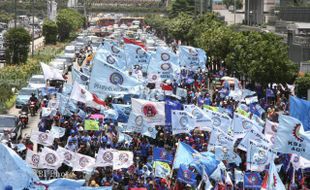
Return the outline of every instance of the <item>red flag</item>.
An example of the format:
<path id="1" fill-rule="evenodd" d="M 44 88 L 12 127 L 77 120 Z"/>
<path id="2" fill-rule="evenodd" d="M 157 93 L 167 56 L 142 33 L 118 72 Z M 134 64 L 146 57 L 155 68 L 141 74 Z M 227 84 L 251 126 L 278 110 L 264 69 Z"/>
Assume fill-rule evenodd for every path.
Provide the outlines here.
<path id="1" fill-rule="evenodd" d="M 265 175 L 261 186 L 261 190 L 266 190 L 267 189 L 268 177 L 269 176 L 268 172 L 265 172 Z"/>
<path id="2" fill-rule="evenodd" d="M 124 39 L 124 43 L 129 44 L 134 44 L 139 46 L 145 49 L 145 45 L 141 42 L 134 40 L 136 39 L 132 39 L 126 38 L 124 36 L 123 41 Z"/>
<path id="3" fill-rule="evenodd" d="M 99 98 L 94 94 L 92 94 L 93 96 L 93 101 L 98 104 L 104 106 L 106 106 L 106 102 L 103 100 Z"/>

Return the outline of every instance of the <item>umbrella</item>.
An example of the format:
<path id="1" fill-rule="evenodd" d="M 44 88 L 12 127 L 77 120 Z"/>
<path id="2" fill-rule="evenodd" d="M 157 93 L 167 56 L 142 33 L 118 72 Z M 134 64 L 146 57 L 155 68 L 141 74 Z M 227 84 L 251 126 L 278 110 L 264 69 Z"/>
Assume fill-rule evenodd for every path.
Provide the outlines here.
<path id="1" fill-rule="evenodd" d="M 104 115 L 100 114 L 94 114 L 90 116 L 90 119 L 96 119 L 94 120 L 104 119 Z"/>

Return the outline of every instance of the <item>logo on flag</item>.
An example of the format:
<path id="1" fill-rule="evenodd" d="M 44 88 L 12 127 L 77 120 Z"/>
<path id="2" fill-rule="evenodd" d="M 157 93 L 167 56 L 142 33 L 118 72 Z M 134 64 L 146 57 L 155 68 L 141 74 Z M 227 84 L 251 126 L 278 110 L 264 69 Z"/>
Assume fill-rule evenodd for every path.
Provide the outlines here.
<path id="1" fill-rule="evenodd" d="M 38 165 L 40 161 L 40 156 L 37 154 L 33 154 L 31 158 L 32 162 L 34 165 Z"/>
<path id="2" fill-rule="evenodd" d="M 170 68 L 172 67 L 170 63 L 165 63 L 161 64 L 160 68 L 165 71 L 172 69 Z"/>
<path id="3" fill-rule="evenodd" d="M 129 158 L 129 155 L 126 153 L 121 153 L 119 156 L 119 160 L 121 163 L 125 163 L 128 162 Z"/>
<path id="4" fill-rule="evenodd" d="M 227 144 L 227 142 L 224 135 L 220 133 L 219 134 L 217 137 L 218 142 L 223 145 Z"/>
<path id="5" fill-rule="evenodd" d="M 116 54 L 118 54 L 120 51 L 116 46 L 112 45 L 111 47 L 111 51 Z"/>
<path id="6" fill-rule="evenodd" d="M 87 158 L 83 157 L 82 156 L 79 160 L 79 165 L 83 168 L 87 166 L 89 162 L 89 160 Z"/>
<path id="7" fill-rule="evenodd" d="M 45 133 L 41 133 L 38 135 L 38 139 L 41 143 L 45 143 L 47 141 L 48 137 L 49 136 Z"/>
<path id="8" fill-rule="evenodd" d="M 181 116 L 179 120 L 179 122 L 182 128 L 186 128 L 189 122 L 188 123 L 188 118 L 185 116 Z"/>
<path id="9" fill-rule="evenodd" d="M 272 131 L 276 133 L 277 131 L 277 125 L 271 125 L 271 127 Z"/>
<path id="10" fill-rule="evenodd" d="M 144 105 L 143 104 L 142 111 L 146 117 L 153 117 L 157 114 L 157 110 L 155 106 L 156 105 L 150 104 L 152 103 L 148 103 Z"/>
<path id="11" fill-rule="evenodd" d="M 296 139 L 297 141 L 302 142 L 303 142 L 303 138 L 301 137 L 300 130 L 301 124 L 297 124 L 294 128 L 292 134 L 293 132 L 293 135 Z"/>
<path id="12" fill-rule="evenodd" d="M 115 59 L 112 55 L 108 55 L 106 59 L 107 63 L 112 64 L 113 64 L 117 61 Z"/>
<path id="13" fill-rule="evenodd" d="M 65 160 L 70 161 L 71 161 L 73 157 L 71 153 L 69 152 L 65 152 L 64 155 Z"/>
<path id="14" fill-rule="evenodd" d="M 124 81 L 123 76 L 120 74 L 116 72 L 115 72 L 111 74 L 110 77 L 110 82 L 115 85 L 122 85 Z"/>
<path id="15" fill-rule="evenodd" d="M 143 125 L 143 117 L 140 115 L 136 117 L 135 120 L 135 124 L 140 127 L 141 126 Z"/>
<path id="16" fill-rule="evenodd" d="M 53 164 L 56 163 L 57 158 L 56 157 L 53 153 L 47 153 L 45 157 L 45 161 L 49 164 Z"/>
<path id="17" fill-rule="evenodd" d="M 259 164 L 266 164 L 268 160 L 268 157 L 266 152 L 262 150 L 260 150 L 259 149 L 258 154 L 254 159 L 255 159 L 255 163 L 256 162 Z"/>
<path id="18" fill-rule="evenodd" d="M 248 122 L 247 120 L 243 120 L 242 123 L 242 127 L 246 130 L 250 129 L 252 127 L 252 123 Z"/>
<path id="19" fill-rule="evenodd" d="M 155 74 L 151 76 L 151 79 L 155 81 L 157 80 L 158 76 Z"/>
<path id="20" fill-rule="evenodd" d="M 183 173 L 184 178 L 188 180 L 190 180 L 192 178 L 191 171 L 189 170 L 184 170 Z"/>
<path id="21" fill-rule="evenodd" d="M 161 59 L 164 61 L 168 61 L 170 59 L 170 55 L 166 53 L 162 53 L 161 55 Z"/>
<path id="22" fill-rule="evenodd" d="M 198 51 L 197 50 L 193 48 L 189 48 L 189 51 L 190 55 L 194 56 L 198 56 Z"/>
<path id="23" fill-rule="evenodd" d="M 214 126 L 219 127 L 221 124 L 221 119 L 218 117 L 212 117 L 212 121 Z"/>
<path id="24" fill-rule="evenodd" d="M 140 47 L 139 46 L 136 50 L 136 52 L 139 56 L 143 56 L 147 53 Z"/>
<path id="25" fill-rule="evenodd" d="M 192 114 L 195 118 L 196 117 L 197 120 L 202 119 L 203 115 L 199 112 L 199 109 L 198 111 L 195 107 L 192 112 Z"/>
<path id="26" fill-rule="evenodd" d="M 108 162 L 112 162 L 113 160 L 113 153 L 109 151 L 107 151 L 103 153 L 102 158 L 104 161 Z"/>
<path id="27" fill-rule="evenodd" d="M 165 159 L 167 155 L 167 153 L 165 149 L 161 149 L 160 152 L 160 157 L 161 159 Z"/>

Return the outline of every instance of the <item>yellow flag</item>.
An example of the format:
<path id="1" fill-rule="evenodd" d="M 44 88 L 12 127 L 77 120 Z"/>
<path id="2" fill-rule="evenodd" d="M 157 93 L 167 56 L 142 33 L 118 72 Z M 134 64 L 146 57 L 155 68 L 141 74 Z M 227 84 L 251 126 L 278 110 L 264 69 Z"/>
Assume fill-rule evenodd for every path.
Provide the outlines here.
<path id="1" fill-rule="evenodd" d="M 99 130 L 99 122 L 95 120 L 85 120 L 84 123 L 85 130 L 95 130 L 95 131 Z"/>
<path id="2" fill-rule="evenodd" d="M 246 117 L 249 117 L 250 115 L 251 114 L 239 108 L 238 109 L 237 107 L 236 112 Z"/>
<path id="3" fill-rule="evenodd" d="M 219 111 L 218 107 L 211 106 L 207 105 L 203 105 L 203 108 L 205 108 L 212 111 L 217 112 Z"/>

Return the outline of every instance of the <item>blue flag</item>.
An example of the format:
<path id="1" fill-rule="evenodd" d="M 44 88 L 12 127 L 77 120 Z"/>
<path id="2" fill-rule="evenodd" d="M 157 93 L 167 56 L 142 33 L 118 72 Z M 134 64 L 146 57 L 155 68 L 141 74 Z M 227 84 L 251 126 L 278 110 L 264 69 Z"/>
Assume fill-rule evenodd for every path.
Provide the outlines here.
<path id="1" fill-rule="evenodd" d="M 310 101 L 303 100 L 293 96 L 290 96 L 290 109 L 289 111 L 291 116 L 296 118 L 302 122 L 303 126 L 305 131 L 309 131 L 310 129 L 310 119 L 309 114 L 305 114 L 310 112 Z"/>
<path id="2" fill-rule="evenodd" d="M 275 97 L 275 95 L 273 91 L 274 90 L 268 89 L 266 91 L 266 97 L 268 98 L 272 97 L 271 98 Z"/>
<path id="3" fill-rule="evenodd" d="M 75 80 L 76 81 L 80 84 L 84 85 L 88 85 L 87 84 L 89 81 L 89 76 L 85 75 L 87 74 L 82 73 L 76 69 L 74 67 L 72 70 L 72 78 L 73 84 Z"/>
<path id="4" fill-rule="evenodd" d="M 125 44 L 124 49 L 126 55 L 127 63 L 128 68 L 132 68 L 135 65 L 137 65 L 141 66 L 143 71 L 145 72 L 147 71 L 147 67 L 149 63 L 150 57 L 151 57 L 150 53 L 149 53 L 139 46 L 132 44 Z"/>
<path id="5" fill-rule="evenodd" d="M 260 189 L 261 188 L 262 180 L 262 179 L 259 173 L 257 172 L 245 172 L 244 177 L 244 188 L 249 188 L 253 189 L 253 188 L 257 189 L 256 188 Z"/>
<path id="6" fill-rule="evenodd" d="M 117 119 L 119 122 L 126 123 L 128 122 L 128 120 L 131 110 L 131 105 L 119 104 L 112 104 L 112 105 L 114 109 L 118 114 L 118 118 Z"/>
<path id="7" fill-rule="evenodd" d="M 166 121 L 166 125 L 171 125 L 171 114 L 172 110 L 182 110 L 182 105 L 179 101 L 167 100 L 165 102 L 165 111 Z"/>
<path id="8" fill-rule="evenodd" d="M 142 82 L 130 76 L 124 72 L 118 69 L 112 65 L 106 63 L 105 60 L 96 59 L 93 66 L 90 78 L 89 87 L 89 91 L 99 96 L 105 96 L 113 94 L 119 95 L 122 94 L 131 94 L 129 93 L 135 94 L 139 93 L 139 91 L 142 85 Z"/>
<path id="9" fill-rule="evenodd" d="M 192 70 L 197 70 L 199 66 L 202 69 L 204 69 L 206 64 L 207 58 L 205 51 L 199 48 L 196 48 L 188 46 L 181 46 L 179 47 L 179 51 L 180 65 L 182 66 L 186 66 L 186 67 L 191 69 Z"/>
<path id="10" fill-rule="evenodd" d="M 119 58 L 113 55 L 115 55 L 112 51 L 108 51 L 105 49 L 101 49 L 97 51 L 95 56 L 93 60 L 93 64 L 94 63 L 98 60 L 103 60 L 107 63 L 114 66 L 115 67 L 119 69 L 124 70 L 126 69 L 126 61 Z"/>
<path id="11" fill-rule="evenodd" d="M 220 162 L 218 161 L 213 153 L 209 152 L 202 152 L 201 154 L 197 154 L 193 157 L 195 158 L 193 162 L 190 165 L 194 167 L 195 167 L 196 170 L 202 175 L 204 171 L 206 172 L 209 177 L 217 168 Z"/>
<path id="12" fill-rule="evenodd" d="M 189 145 L 185 143 L 181 142 L 179 142 L 175 155 L 175 157 L 173 165 L 173 169 L 177 169 L 179 168 L 181 164 L 187 164 L 187 165 L 191 163 L 195 160 L 195 155 L 200 155 L 200 153 L 194 149 Z"/>
<path id="13" fill-rule="evenodd" d="M 264 112 L 265 114 L 265 110 L 257 103 L 251 103 L 249 106 L 250 112 L 260 117 L 261 117 Z"/>
<path id="14" fill-rule="evenodd" d="M 173 155 L 164 148 L 154 147 L 153 150 L 153 161 L 159 161 L 166 162 L 170 164 L 172 164 L 173 160 Z"/>
<path id="15" fill-rule="evenodd" d="M 109 52 L 116 58 L 118 58 L 119 61 L 123 62 L 122 65 L 126 65 L 126 56 L 124 50 L 116 45 L 110 42 L 105 42 L 103 46 L 97 50 L 97 52 L 102 50 L 100 49 L 103 49 Z"/>
<path id="16" fill-rule="evenodd" d="M 166 48 L 158 47 L 156 51 L 156 54 L 152 55 L 150 61 L 147 72 L 148 72 L 148 75 L 152 76 L 153 74 L 158 75 L 159 75 L 162 80 L 169 79 L 174 79 L 177 74 L 180 70 L 179 64 L 179 60 L 176 54 L 173 53 L 170 49 Z"/>
<path id="17" fill-rule="evenodd" d="M 196 178 L 196 174 L 190 170 L 189 169 L 187 166 L 182 164 L 181 166 L 180 164 L 180 167 L 178 171 L 177 178 L 180 181 L 186 184 L 188 184 L 194 187 L 195 187 L 197 182 Z"/>

